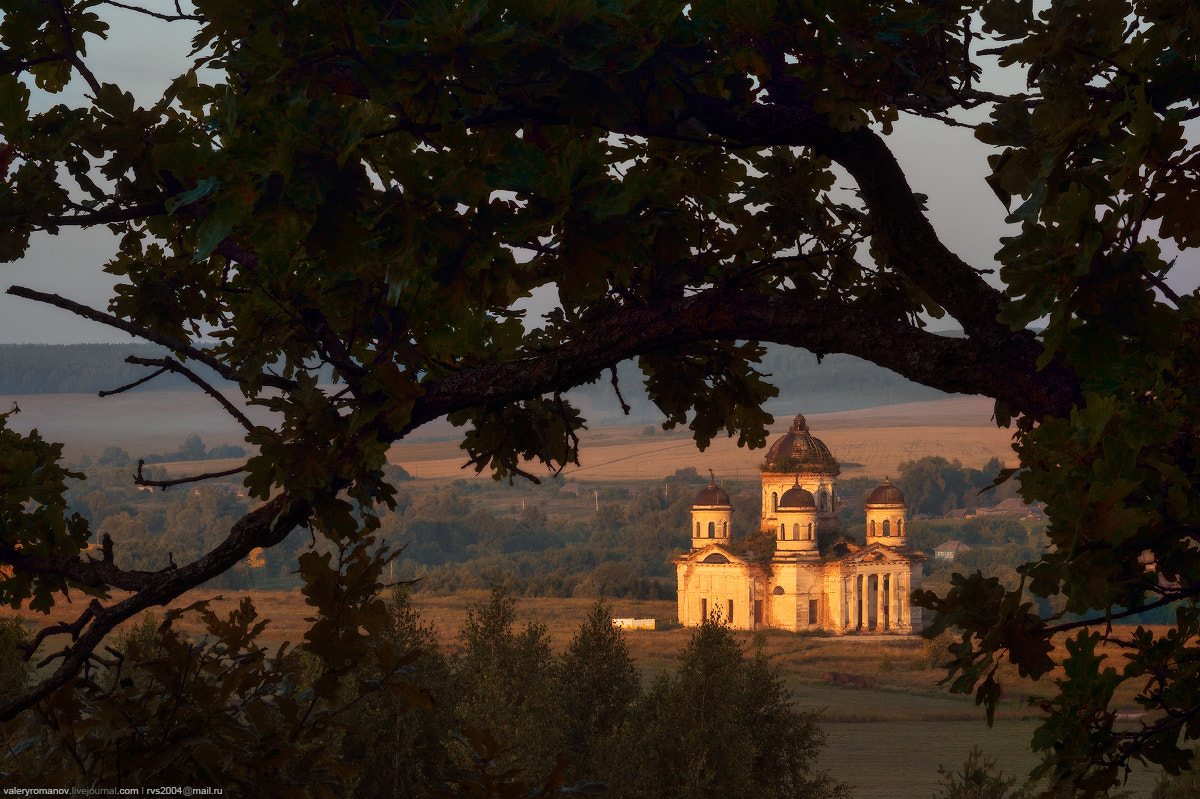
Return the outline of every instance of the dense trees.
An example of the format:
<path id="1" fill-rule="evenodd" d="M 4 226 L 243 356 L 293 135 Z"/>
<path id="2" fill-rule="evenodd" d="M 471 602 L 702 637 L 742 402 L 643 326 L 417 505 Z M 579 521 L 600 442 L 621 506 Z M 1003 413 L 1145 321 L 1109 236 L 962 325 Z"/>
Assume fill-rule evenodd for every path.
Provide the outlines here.
<path id="1" fill-rule="evenodd" d="M 983 491 L 991 488 L 1003 465 L 996 457 L 978 469 L 966 468 L 957 461 L 951 462 L 940 456 L 926 456 L 917 460 L 900 462 L 894 482 L 902 490 L 911 514 L 942 516 L 957 508 L 971 508 L 994 505 L 1001 499 L 1017 495 L 1011 483 L 1002 485 L 999 490 Z"/>
<path id="2" fill-rule="evenodd" d="M 713 621 L 698 629 L 672 669 L 644 691 L 620 630 L 613 627 L 610 607 L 597 602 L 562 654 L 552 652 L 544 626 L 532 621 L 519 625 L 513 600 L 497 587 L 487 602 L 471 608 L 454 653 L 440 651 L 433 630 L 421 622 L 402 587 L 377 619 L 376 636 L 347 674 L 349 684 L 374 685 L 378 690 L 330 690 L 326 660 L 283 645 L 272 654 L 254 643 L 263 625 L 248 600 L 223 620 L 199 604 L 210 638 L 197 643 L 173 629 L 174 613 L 161 624 L 147 615 L 93 670 L 87 689 L 38 706 L 39 718 L 0 725 L 0 777 L 99 787 L 150 787 L 182 781 L 269 796 L 411 797 L 429 795 L 524 795 L 475 791 L 481 786 L 561 784 L 607 786 L 616 797 L 777 796 L 838 797 L 845 790 L 814 767 L 823 738 L 811 713 L 798 711 L 762 656 L 748 657 L 729 630 Z M 0 629 L 0 664 L 12 661 L 23 630 L 6 622 Z M 13 686 L 14 670 L 0 689 Z"/>
<path id="3" fill-rule="evenodd" d="M 51 675 L 0 708 L 8 719 L 70 686 L 113 626 L 226 571 L 305 526 L 329 541 L 329 551 L 299 556 L 301 576 L 315 585 L 348 586 L 379 572 L 374 509 L 394 500 L 382 469 L 388 445 L 443 414 L 464 428 L 469 462 L 504 478 L 575 460 L 581 417 L 562 394 L 636 357 L 651 398 L 671 425 L 688 424 L 700 446 L 722 431 L 761 446 L 772 388 L 759 366 L 764 341 L 860 356 L 934 388 L 993 396 L 998 422 L 1014 421 L 1023 497 L 1047 503 L 1049 545 L 1011 590 L 979 573 L 920 601 L 958 629 L 952 683 L 990 706 L 1000 694 L 994 664 L 1005 656 L 1035 676 L 1067 661 L 1037 740 L 1059 780 L 1100 791 L 1132 757 L 1176 767 L 1191 755 L 1177 744 L 1200 731 L 1193 672 L 1198 610 L 1185 603 L 1170 636 L 1141 632 L 1125 640 L 1131 662 L 1118 678 L 1142 682 L 1146 728 L 1114 732 L 1092 643 L 1119 609 L 1192 602 L 1200 591 L 1197 414 L 1200 306 L 1181 272 L 1199 233 L 1197 152 L 1185 128 L 1196 117 L 1197 23 L 1191 0 L 1056 0 L 1050 3 L 856 2 L 365 3 L 199 0 L 190 11 L 147 14 L 85 2 L 4 1 L 0 37 L 0 259 L 20 259 L 40 234 L 106 224 L 118 238 L 118 254 L 102 267 L 122 280 L 106 313 L 19 286 L 10 294 L 60 306 L 166 347 L 173 355 L 137 361 L 207 387 L 224 378 L 277 415 L 272 426 L 253 424 L 233 402 L 222 406 L 247 430 L 246 486 L 257 501 L 204 556 L 151 571 L 125 568 L 109 546 L 95 558 L 80 554 L 91 533 L 54 498 L 64 478 L 52 446 L 1 427 L 0 555 L 16 572 L 0 584 L 0 600 L 42 607 L 65 590 L 92 595 Z M 891 150 L 888 136 L 902 114 L 919 116 L 991 147 L 989 183 L 1016 228 L 998 250 L 1000 289 L 943 242 Z M 162 97 L 142 108 L 88 53 L 110 23 L 187 25 L 195 49 Z M 985 52 L 1025 79 L 1020 92 L 992 92 L 977 58 Z M 525 319 L 518 304 L 540 290 L 558 301 L 542 319 Z M 1032 600 L 1052 596 L 1081 622 L 1038 617 Z M 928 317 L 953 317 L 963 336 L 934 336 L 923 327 Z M 329 632 L 333 607 L 319 602 L 314 631 Z M 1052 635 L 1070 632 L 1070 646 L 1051 657 Z M 331 369 L 339 384 L 323 389 L 320 368 Z M 1137 562 L 1150 549 L 1160 578 Z"/>

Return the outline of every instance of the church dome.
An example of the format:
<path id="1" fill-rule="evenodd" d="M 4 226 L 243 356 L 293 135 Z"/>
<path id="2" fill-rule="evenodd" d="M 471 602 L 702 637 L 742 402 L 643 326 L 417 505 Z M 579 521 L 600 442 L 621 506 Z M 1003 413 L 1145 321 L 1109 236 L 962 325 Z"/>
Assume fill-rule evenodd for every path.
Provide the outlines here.
<path id="1" fill-rule="evenodd" d="M 905 501 L 903 496 L 899 489 L 890 484 L 889 478 L 885 478 L 885 480 L 882 484 L 872 491 L 867 500 L 866 504 L 873 505 L 903 505 Z"/>
<path id="2" fill-rule="evenodd" d="M 837 463 L 826 444 L 812 435 L 802 414 L 797 414 L 788 432 L 771 446 L 764 461 L 762 471 L 767 472 L 823 472 L 837 474 L 840 470 Z"/>
<path id="3" fill-rule="evenodd" d="M 704 488 L 696 495 L 693 506 L 697 507 L 712 506 L 731 506 L 730 500 L 728 494 L 722 489 L 715 485 L 715 481 Z"/>
<path id="4" fill-rule="evenodd" d="M 797 484 L 788 490 L 780 497 L 777 510 L 781 511 L 798 510 L 816 510 L 816 502 L 814 496 L 807 490 L 799 486 L 797 478 Z"/>

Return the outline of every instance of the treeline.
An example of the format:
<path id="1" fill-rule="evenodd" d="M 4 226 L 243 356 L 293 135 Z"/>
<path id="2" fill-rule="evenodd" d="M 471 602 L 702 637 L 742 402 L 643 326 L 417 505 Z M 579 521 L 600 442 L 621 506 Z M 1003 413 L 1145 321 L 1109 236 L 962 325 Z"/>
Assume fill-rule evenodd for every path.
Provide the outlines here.
<path id="1" fill-rule="evenodd" d="M 96 393 L 130 384 L 153 373 L 154 369 L 125 362 L 125 358 L 132 355 L 144 358 L 163 358 L 168 352 L 158 345 L 131 343 L 127 344 L 77 344 L 67 345 L 11 344 L 0 345 L 0 395 L 71 393 Z M 166 373 L 133 390 L 176 390 L 191 386 L 190 382 L 181 375 Z M 214 375 L 214 383 L 224 382 Z"/>
<path id="2" fill-rule="evenodd" d="M 779 417 L 789 418 L 799 411 L 810 414 L 940 399 L 950 396 L 945 393 L 910 381 L 891 371 L 854 356 L 833 353 L 819 360 L 807 350 L 768 343 L 760 369 L 769 376 L 768 381 L 780 390 L 779 397 L 767 403 L 767 409 Z M 608 379 L 574 389 L 566 395 L 579 407 L 593 425 L 635 425 L 661 421 L 662 415 L 646 396 L 640 370 L 634 360 L 618 364 L 617 372 L 623 398 L 631 409 L 628 415 L 623 414 Z"/>
<path id="3" fill-rule="evenodd" d="M 694 469 L 684 470 L 659 484 L 640 487 L 634 497 L 614 487 L 604 491 L 603 504 L 582 518 L 571 519 L 547 514 L 564 501 L 559 495 L 560 484 L 550 481 L 545 489 L 523 494 L 524 509 L 503 508 L 491 493 L 475 499 L 464 481 L 414 499 L 402 493 L 397 512 L 384 516 L 379 536 L 391 546 L 404 547 L 397 560 L 396 578 L 420 580 L 419 590 L 447 594 L 470 589 L 485 589 L 497 582 L 505 582 L 513 593 L 520 596 L 597 597 L 674 599 L 676 588 L 671 556 L 690 547 L 689 524 L 692 503 L 701 482 Z M 744 507 L 733 517 L 743 525 L 758 524 L 757 500 L 744 497 L 735 500 Z"/>
<path id="4" fill-rule="evenodd" d="M 129 356 L 144 358 L 161 358 L 169 354 L 166 349 L 157 345 L 131 342 L 126 344 L 80 344 L 58 345 L 36 344 L 0 344 L 0 395 L 75 393 L 98 393 L 131 384 L 154 373 L 156 368 L 127 363 L 125 359 Z M 194 385 L 181 375 L 167 372 L 131 390 L 140 391 L 195 389 Z M 232 386 L 229 382 L 200 366 L 200 374 L 213 385 L 219 387 Z M 323 382 L 331 379 L 331 372 L 327 368 L 319 374 Z"/>
<path id="5" fill-rule="evenodd" d="M 155 787 L 162 784 L 199 784 L 239 795 L 315 795 L 365 799 L 425 796 L 551 796 L 562 786 L 576 786 L 572 794 L 664 798 L 798 796 L 822 799 L 847 796 L 847 789 L 815 768 L 824 739 L 815 714 L 796 710 L 780 676 L 761 653 L 748 654 L 728 628 L 711 621 L 697 629 L 674 665 L 645 688 L 621 631 L 612 626 L 609 606 L 597 603 L 561 655 L 554 653 L 544 624 L 518 623 L 513 600 L 497 589 L 487 603 L 470 609 L 454 652 L 444 652 L 402 592 L 392 596 L 380 634 L 361 640 L 365 649 L 351 670 L 331 671 L 328 662 L 340 656 L 313 644 L 268 658 L 245 634 L 255 617 L 246 603 L 226 621 L 209 616 L 210 635 L 195 642 L 147 618 L 76 688 L 87 701 L 48 703 L 40 714 L 26 714 L 24 730 L 0 727 L 0 734 L 21 744 L 0 748 L 0 773 L 19 784 Z M 21 629 L 0 624 L 0 664 L 22 640 Z M 29 675 L 19 669 L 0 673 L 0 690 L 21 687 Z M 342 687 L 337 703 L 310 699 L 330 695 L 328 680 L 336 678 Z M 380 663 L 406 663 L 401 672 L 384 673 Z"/>
<path id="6" fill-rule="evenodd" d="M 641 487 L 633 497 L 619 487 L 595 488 L 599 509 L 567 514 L 562 507 L 571 501 L 560 494 L 561 480 L 507 492 L 498 488 L 481 491 L 465 480 L 425 493 L 412 493 L 403 487 L 409 476 L 398 467 L 390 467 L 389 478 L 399 486 L 396 511 L 383 514 L 378 539 L 398 553 L 389 578 L 419 581 L 418 590 L 447 594 L 505 583 L 513 594 L 523 596 L 674 599 L 677 587 L 671 557 L 690 546 L 689 525 L 691 505 L 703 481 L 693 469 L 685 469 L 658 484 Z M 128 459 L 113 456 L 86 469 L 89 479 L 73 483 L 67 497 L 71 509 L 88 519 L 98 544 L 104 534 L 113 539 L 116 562 L 126 568 L 152 570 L 186 562 L 223 538 L 232 523 L 252 507 L 238 483 L 229 481 L 178 487 L 164 492 L 131 486 Z M 313 541 L 304 531 L 222 575 L 215 588 L 285 590 L 298 586 L 294 558 Z M 735 533 L 747 542 L 758 521 L 758 495 L 735 496 Z M 164 479 L 161 467 L 146 466 L 145 477 Z"/>
<path id="7" fill-rule="evenodd" d="M 1019 475 L 992 487 L 1004 466 L 998 458 L 992 458 L 979 469 L 965 467 L 959 460 L 950 461 L 940 456 L 926 456 L 919 459 L 900 462 L 897 475 L 891 481 L 903 492 L 911 516 L 919 515 L 941 517 L 956 509 L 973 509 L 993 506 L 1005 499 L 1018 496 L 1020 484 Z"/>

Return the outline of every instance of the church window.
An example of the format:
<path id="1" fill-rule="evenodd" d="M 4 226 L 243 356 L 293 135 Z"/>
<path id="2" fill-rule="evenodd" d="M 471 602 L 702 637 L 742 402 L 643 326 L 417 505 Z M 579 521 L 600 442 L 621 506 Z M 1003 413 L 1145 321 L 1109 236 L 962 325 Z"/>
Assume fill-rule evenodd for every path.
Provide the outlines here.
<path id="1" fill-rule="evenodd" d="M 810 521 L 807 526 L 807 540 L 813 540 L 813 525 Z"/>
<path id="2" fill-rule="evenodd" d="M 707 600 L 706 598 L 701 598 L 701 619 L 703 620 L 707 619 L 708 615 Z"/>
<path id="3" fill-rule="evenodd" d="M 819 622 L 818 613 L 819 613 L 818 600 L 816 599 L 809 599 L 809 617 L 808 621 L 810 625 L 814 625 Z"/>
<path id="4" fill-rule="evenodd" d="M 876 524 L 873 519 L 870 523 L 870 528 L 869 532 L 871 536 L 876 536 Z"/>
<path id="5" fill-rule="evenodd" d="M 897 536 L 904 536 L 904 520 L 898 520 L 896 525 L 897 529 Z"/>
<path id="6" fill-rule="evenodd" d="M 781 524 L 780 533 L 780 540 L 786 540 L 786 524 Z"/>
<path id="7" fill-rule="evenodd" d="M 890 521 L 886 519 L 882 523 L 882 534 L 885 538 L 890 536 Z"/>
<path id="8" fill-rule="evenodd" d="M 793 540 L 799 540 L 800 536 L 800 526 L 798 523 L 793 525 Z"/>
<path id="9" fill-rule="evenodd" d="M 701 535 L 701 523 L 697 520 L 696 525 L 695 537 L 700 539 Z"/>
<path id="10" fill-rule="evenodd" d="M 728 538 L 728 522 L 723 522 L 722 527 L 722 538 Z"/>
<path id="11" fill-rule="evenodd" d="M 774 491 L 771 496 L 771 502 L 772 512 L 776 512 L 778 508 L 778 494 Z"/>
<path id="12" fill-rule="evenodd" d="M 708 538 L 715 538 L 715 523 L 711 521 L 708 524 Z"/>
<path id="13" fill-rule="evenodd" d="M 728 621 L 731 625 L 733 621 L 734 611 L 734 600 L 730 599 L 728 602 Z"/>

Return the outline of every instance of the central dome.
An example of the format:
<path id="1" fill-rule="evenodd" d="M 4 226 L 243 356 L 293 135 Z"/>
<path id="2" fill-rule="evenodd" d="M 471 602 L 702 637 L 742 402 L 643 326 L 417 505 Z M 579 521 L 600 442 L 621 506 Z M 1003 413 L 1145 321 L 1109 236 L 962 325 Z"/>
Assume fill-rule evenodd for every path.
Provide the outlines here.
<path id="1" fill-rule="evenodd" d="M 763 464 L 762 471 L 776 473 L 805 472 L 820 472 L 837 474 L 840 470 L 836 461 L 825 444 L 810 433 L 805 417 L 799 413 L 795 418 L 788 432 L 770 447 Z"/>

